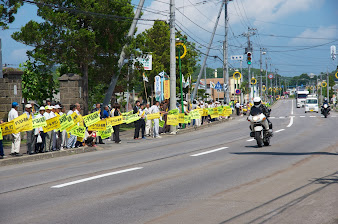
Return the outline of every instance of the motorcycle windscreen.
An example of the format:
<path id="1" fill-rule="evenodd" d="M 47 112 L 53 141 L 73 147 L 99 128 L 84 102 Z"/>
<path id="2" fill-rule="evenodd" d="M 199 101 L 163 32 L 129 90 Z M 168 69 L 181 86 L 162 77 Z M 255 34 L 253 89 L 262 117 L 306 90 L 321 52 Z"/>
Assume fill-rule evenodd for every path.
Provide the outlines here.
<path id="1" fill-rule="evenodd" d="M 261 114 L 262 112 L 260 109 L 256 107 L 252 107 L 250 111 L 250 115 L 255 116 Z"/>

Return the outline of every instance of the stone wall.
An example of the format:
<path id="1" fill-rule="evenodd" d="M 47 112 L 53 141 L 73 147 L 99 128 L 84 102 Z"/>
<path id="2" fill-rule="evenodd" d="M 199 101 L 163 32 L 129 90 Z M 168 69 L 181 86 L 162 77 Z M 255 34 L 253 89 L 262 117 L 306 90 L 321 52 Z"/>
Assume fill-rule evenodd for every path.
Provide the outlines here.
<path id="1" fill-rule="evenodd" d="M 80 104 L 82 109 L 84 101 L 83 102 L 83 98 L 82 77 L 76 74 L 65 74 L 60 77 L 59 76 L 60 88 L 59 87 L 60 95 L 60 101 L 65 107 L 67 112 L 69 109 L 71 104 L 79 103 Z M 83 114 L 83 111 L 80 112 Z"/>
<path id="2" fill-rule="evenodd" d="M 12 102 L 18 102 L 20 106 L 19 111 L 23 110 L 22 101 L 23 103 L 22 94 L 21 77 L 23 73 L 23 72 L 16 69 L 4 68 L 3 73 L 4 71 L 4 78 L 0 78 L 0 119 L 4 119 L 6 122 L 8 118 L 8 112 L 10 111 Z"/>

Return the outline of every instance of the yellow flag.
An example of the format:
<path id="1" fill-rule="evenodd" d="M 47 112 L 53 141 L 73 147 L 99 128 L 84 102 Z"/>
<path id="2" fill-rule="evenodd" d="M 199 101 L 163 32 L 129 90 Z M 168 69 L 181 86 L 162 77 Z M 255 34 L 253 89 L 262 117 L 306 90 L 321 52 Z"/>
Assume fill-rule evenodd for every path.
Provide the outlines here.
<path id="1" fill-rule="evenodd" d="M 84 122 L 87 127 L 91 125 L 96 123 L 97 122 L 101 120 L 100 117 L 99 111 L 96 111 L 96 112 L 89 114 L 83 117 Z"/>
<path id="2" fill-rule="evenodd" d="M 179 124 L 178 120 L 178 116 L 180 115 L 167 115 L 167 125 L 173 125 L 175 126 Z"/>
<path id="3" fill-rule="evenodd" d="M 55 129 L 59 129 L 60 127 L 60 122 L 59 117 L 53 117 L 53 118 L 46 120 L 47 126 L 43 127 L 44 134 L 45 133 L 51 131 Z"/>
<path id="4" fill-rule="evenodd" d="M 14 133 L 16 133 L 15 128 L 14 121 L 9 121 L 11 122 L 6 122 L 2 124 L 1 125 L 2 132 L 2 136 L 8 135 Z"/>
<path id="5" fill-rule="evenodd" d="M 24 113 L 18 117 L 12 120 L 13 122 L 14 120 L 15 129 L 15 133 L 23 132 L 23 131 L 27 130 L 31 130 L 33 129 L 32 124 L 32 120 L 28 120 L 30 119 L 26 116 L 28 115 Z"/>

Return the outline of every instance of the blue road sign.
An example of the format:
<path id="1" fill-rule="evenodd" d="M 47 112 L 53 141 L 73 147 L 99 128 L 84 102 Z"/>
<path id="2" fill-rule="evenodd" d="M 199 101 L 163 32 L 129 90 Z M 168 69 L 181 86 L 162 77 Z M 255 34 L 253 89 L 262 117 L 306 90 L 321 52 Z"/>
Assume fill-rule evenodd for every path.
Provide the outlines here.
<path id="1" fill-rule="evenodd" d="M 216 86 L 215 84 L 215 89 L 218 90 L 222 90 L 222 86 L 221 86 L 220 82 L 217 82 Z"/>

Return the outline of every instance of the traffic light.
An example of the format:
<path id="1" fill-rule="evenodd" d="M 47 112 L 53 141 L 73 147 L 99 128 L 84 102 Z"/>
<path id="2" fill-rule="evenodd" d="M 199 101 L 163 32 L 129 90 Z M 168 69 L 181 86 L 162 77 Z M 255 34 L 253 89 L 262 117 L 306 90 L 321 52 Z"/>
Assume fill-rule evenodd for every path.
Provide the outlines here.
<path id="1" fill-rule="evenodd" d="M 251 52 L 247 52 L 247 64 L 250 65 L 251 65 L 252 55 L 252 53 Z"/>

